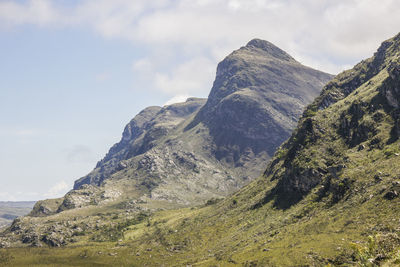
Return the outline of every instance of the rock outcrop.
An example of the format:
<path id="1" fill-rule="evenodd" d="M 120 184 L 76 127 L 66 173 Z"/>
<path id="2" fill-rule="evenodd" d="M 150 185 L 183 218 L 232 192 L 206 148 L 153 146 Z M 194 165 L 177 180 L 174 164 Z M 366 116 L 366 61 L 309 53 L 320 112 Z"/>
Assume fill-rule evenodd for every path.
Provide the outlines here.
<path id="1" fill-rule="evenodd" d="M 314 188 L 318 185 L 322 185 L 324 194 L 330 193 L 335 200 L 353 181 L 348 179 L 337 181 L 349 161 L 350 149 L 355 149 L 359 152 L 366 150 L 383 149 L 389 144 L 396 142 L 399 138 L 400 76 L 400 34 L 382 43 L 382 44 L 374 56 L 357 64 L 353 69 L 341 73 L 325 86 L 319 97 L 310 105 L 306 109 L 294 133 L 283 146 L 279 153 L 281 157 L 273 160 L 265 174 L 278 182 L 274 189 L 270 192 L 266 199 L 276 198 L 276 206 L 286 208 L 298 202 Z M 385 127 L 391 127 L 390 137 L 388 140 L 385 131 Z M 389 195 L 395 195 L 393 190 Z M 338 184 L 342 186 L 338 191 Z"/>
<path id="2" fill-rule="evenodd" d="M 189 98 L 186 102 L 162 107 L 149 107 L 140 112 L 125 128 L 120 142 L 114 145 L 91 173 L 76 181 L 74 188 L 77 192 L 83 190 L 82 186 L 88 184 L 102 187 L 105 192 L 115 190 L 126 196 L 127 188 L 130 193 L 139 197 L 191 205 L 215 197 L 224 196 L 236 190 L 261 174 L 264 162 L 269 160 L 281 143 L 287 139 L 294 128 L 305 106 L 317 96 L 323 86 L 333 76 L 302 65 L 285 52 L 267 41 L 254 39 L 245 46 L 233 52 L 220 63 L 217 68 L 216 78 L 208 99 Z M 70 203 L 72 195 L 69 193 L 59 211 L 77 206 Z M 92 196 L 84 203 L 94 203 Z"/>

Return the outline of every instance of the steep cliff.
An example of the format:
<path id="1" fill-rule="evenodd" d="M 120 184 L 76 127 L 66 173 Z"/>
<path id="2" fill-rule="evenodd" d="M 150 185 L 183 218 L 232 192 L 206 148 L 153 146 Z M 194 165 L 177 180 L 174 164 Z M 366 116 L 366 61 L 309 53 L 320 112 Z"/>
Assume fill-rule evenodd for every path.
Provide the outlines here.
<path id="1" fill-rule="evenodd" d="M 193 98 L 185 102 L 164 107 L 150 107 L 139 113 L 125 128 L 121 141 L 112 147 L 107 154 L 90 174 L 76 181 L 74 188 L 78 189 L 85 184 L 99 185 L 106 184 L 107 180 L 131 178 L 139 190 L 146 193 L 150 198 L 187 203 L 197 203 L 213 197 L 223 196 L 238 189 L 261 173 L 265 163 L 272 156 L 279 145 L 288 138 L 302 112 L 304 107 L 318 95 L 323 86 L 332 76 L 328 74 L 303 66 L 284 51 L 266 41 L 254 39 L 245 46 L 233 52 L 218 65 L 216 78 L 207 101 Z"/>

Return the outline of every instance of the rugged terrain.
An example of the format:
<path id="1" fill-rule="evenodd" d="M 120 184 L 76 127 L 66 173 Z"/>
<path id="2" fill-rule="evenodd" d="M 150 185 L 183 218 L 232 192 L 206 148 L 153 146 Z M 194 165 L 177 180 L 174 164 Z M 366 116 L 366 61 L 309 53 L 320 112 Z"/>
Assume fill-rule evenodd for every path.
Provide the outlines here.
<path id="1" fill-rule="evenodd" d="M 185 102 L 162 107 L 149 107 L 140 112 L 125 128 L 121 141 L 113 146 L 92 172 L 76 181 L 74 189 L 61 199 L 38 202 L 31 216 L 51 215 L 66 210 L 92 205 L 106 205 L 111 202 L 135 200 L 135 203 L 152 203 L 160 207 L 173 204 L 177 206 L 200 204 L 211 198 L 223 197 L 239 189 L 261 174 L 269 160 L 279 145 L 289 137 L 305 107 L 319 94 L 323 86 L 333 76 L 302 65 L 285 52 L 267 41 L 255 39 L 229 55 L 217 67 L 216 78 L 208 99 L 190 98 Z"/>
<path id="2" fill-rule="evenodd" d="M 176 211 L 184 214 L 182 219 L 175 221 L 160 213 L 154 216 L 149 236 L 144 235 L 131 243 L 132 248 L 139 248 L 140 253 L 152 246 L 153 251 L 137 258 L 155 263 L 166 260 L 177 265 L 194 264 L 208 266 L 227 265 L 261 266 L 296 266 L 351 265 L 372 266 L 383 265 L 392 266 L 400 263 L 400 217 L 399 213 L 400 167 L 400 34 L 383 43 L 374 56 L 357 64 L 353 69 L 343 72 L 325 86 L 321 94 L 305 111 L 295 131 L 289 139 L 277 152 L 262 177 L 225 199 L 197 210 Z M 136 232 L 128 230 L 126 238 Z M 149 243 L 141 246 L 145 240 Z"/>
<path id="3" fill-rule="evenodd" d="M 121 141 L 113 146 L 92 172 L 76 181 L 74 188 L 62 198 L 39 201 L 27 217 L 16 220 L 9 230 L 13 237 L 3 239 L 2 246 L 27 245 L 41 246 L 45 244 L 53 246 L 60 246 L 76 242 L 82 233 L 104 227 L 110 223 L 105 218 L 123 213 L 127 219 L 136 217 L 137 213 L 202 204 L 209 200 L 223 197 L 237 190 L 261 174 L 277 147 L 288 138 L 304 108 L 322 89 L 323 84 L 333 76 L 303 66 L 285 52 L 268 42 L 254 39 L 245 46 L 229 55 L 218 65 L 216 78 L 208 99 L 190 98 L 185 102 L 161 107 L 154 106 L 144 109 L 125 127 Z"/>
<path id="4" fill-rule="evenodd" d="M 53 217 L 55 230 L 50 235 L 57 235 L 62 224 L 69 223 L 77 243 L 58 250 L 50 250 L 46 248 L 24 248 L 3 250 L 5 263 L 20 265 L 40 262 L 44 266 L 51 263 L 83 265 L 104 264 L 115 264 L 129 266 L 183 266 L 187 265 L 206 266 L 364 266 L 397 266 L 400 262 L 400 146 L 400 34 L 382 43 L 374 56 L 357 64 L 353 69 L 341 73 L 325 86 L 320 96 L 307 108 L 290 138 L 278 149 L 263 175 L 240 190 L 224 199 L 211 199 L 203 206 L 153 212 L 143 211 L 135 214 L 119 213 L 111 207 L 107 210 L 92 211 L 93 221 L 83 222 L 75 212 L 76 220 L 62 222 L 61 218 L 74 210 L 62 212 Z M 8 231 L 21 235 L 23 220 L 17 220 Z M 96 228 L 86 226 L 97 222 Z M 89 207 L 80 211 L 86 215 Z M 23 258 L 19 255 L 29 255 Z"/>
<path id="5" fill-rule="evenodd" d="M 87 184 L 107 187 L 109 182 L 128 179 L 138 192 L 153 200 L 164 200 L 184 204 L 195 204 L 213 197 L 224 196 L 236 190 L 261 174 L 265 166 L 262 166 L 273 154 L 278 146 L 288 138 L 303 110 L 304 106 L 312 101 L 319 93 L 323 86 L 332 76 L 301 65 L 285 52 L 268 42 L 256 39 L 225 58 L 218 66 L 215 82 L 207 100 L 199 99 L 190 99 L 186 102 L 165 107 L 151 107 L 144 110 L 126 126 L 121 141 L 112 147 L 109 152 L 90 174 L 76 181 L 74 189 L 78 189 Z"/>

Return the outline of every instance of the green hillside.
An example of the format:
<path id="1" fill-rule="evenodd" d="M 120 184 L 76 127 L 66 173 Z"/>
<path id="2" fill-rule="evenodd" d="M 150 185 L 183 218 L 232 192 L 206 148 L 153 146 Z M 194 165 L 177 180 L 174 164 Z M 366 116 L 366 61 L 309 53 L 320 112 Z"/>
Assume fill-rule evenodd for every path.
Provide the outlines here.
<path id="1" fill-rule="evenodd" d="M 41 266 L 64 265 L 91 266 L 95 265 L 144 266 L 358 266 L 395 266 L 400 264 L 400 114 L 400 34 L 384 42 L 372 58 L 363 61 L 350 70 L 343 72 L 326 85 L 320 96 L 306 109 L 296 129 L 287 142 L 282 145 L 270 162 L 263 176 L 224 199 L 211 199 L 202 207 L 142 212 L 133 214 L 118 213 L 113 206 L 67 211 L 50 218 L 59 225 L 68 223 L 75 232 L 75 243 L 59 249 L 37 248 L 16 248 L 0 251 L 7 254 L 7 265 L 24 265 L 31 263 Z M 9 231 L 19 233 L 26 221 L 21 220 L 14 223 Z M 78 216 L 79 211 L 87 215 L 90 210 L 92 216 L 85 220 Z M 100 220 L 109 222 L 102 225 Z M 93 223 L 92 227 L 84 227 Z"/>

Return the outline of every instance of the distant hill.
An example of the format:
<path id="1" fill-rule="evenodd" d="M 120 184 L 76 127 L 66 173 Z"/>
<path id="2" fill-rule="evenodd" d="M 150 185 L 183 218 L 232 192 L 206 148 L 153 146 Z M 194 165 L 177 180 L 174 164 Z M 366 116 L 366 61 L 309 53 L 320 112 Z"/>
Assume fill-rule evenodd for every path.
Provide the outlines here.
<path id="1" fill-rule="evenodd" d="M 0 201 L 0 228 L 10 225 L 15 218 L 26 215 L 31 211 L 33 207 L 36 202 L 31 201 L 13 202 L 4 202 Z"/>

